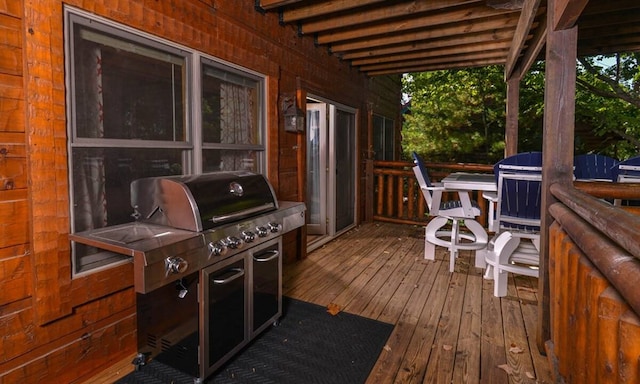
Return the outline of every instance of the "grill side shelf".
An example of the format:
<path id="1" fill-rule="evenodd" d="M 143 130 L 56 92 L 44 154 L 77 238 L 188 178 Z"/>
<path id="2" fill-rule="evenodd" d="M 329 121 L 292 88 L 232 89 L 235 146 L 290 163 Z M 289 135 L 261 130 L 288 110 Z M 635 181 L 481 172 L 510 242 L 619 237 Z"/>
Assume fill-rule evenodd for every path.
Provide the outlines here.
<path id="1" fill-rule="evenodd" d="M 161 247 L 166 247 L 192 239 L 201 237 L 198 233 L 151 224 L 133 223 L 102 228 L 76 233 L 69 233 L 69 239 L 73 241 L 109 251 L 133 257 L 138 256 L 145 256 L 145 254 Z M 201 240 L 198 240 L 198 244 L 193 246 L 201 246 Z"/>

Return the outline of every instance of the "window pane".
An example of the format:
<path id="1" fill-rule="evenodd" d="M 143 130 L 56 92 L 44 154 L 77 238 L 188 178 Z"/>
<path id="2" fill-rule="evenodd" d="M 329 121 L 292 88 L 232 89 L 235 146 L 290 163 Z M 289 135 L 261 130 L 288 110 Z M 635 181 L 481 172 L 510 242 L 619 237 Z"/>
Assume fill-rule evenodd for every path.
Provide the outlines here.
<path id="1" fill-rule="evenodd" d="M 186 141 L 185 128 L 185 94 L 184 83 L 185 59 L 181 57 L 76 24 L 74 28 L 74 65 L 76 136 L 84 138 L 98 138 L 179 141 Z"/>
<path id="2" fill-rule="evenodd" d="M 390 119 L 385 118 L 385 140 L 384 138 L 385 146 L 385 151 L 384 160 L 394 160 L 394 142 L 395 144 L 394 135 L 394 121 Z"/>
<path id="3" fill-rule="evenodd" d="M 182 162 L 183 150 L 177 149 L 105 148 L 73 148 L 73 160 L 74 220 L 75 231 L 81 231 L 133 221 L 133 209 L 130 203 L 130 182 L 142 177 L 183 174 Z"/>
<path id="4" fill-rule="evenodd" d="M 258 164 L 260 152 L 256 151 L 221 150 L 203 150 L 203 171 L 206 172 L 222 171 L 243 170 L 254 172 L 258 172 L 259 168 L 259 164 Z"/>
<path id="5" fill-rule="evenodd" d="M 373 119 L 373 141 L 374 159 L 379 160 L 394 160 L 394 131 L 393 129 L 394 121 L 374 114 Z"/>
<path id="6" fill-rule="evenodd" d="M 211 66 L 203 64 L 202 77 L 202 134 L 204 143 L 217 143 L 247 145 L 261 144 L 259 117 L 258 81 Z"/>
<path id="7" fill-rule="evenodd" d="M 374 160 L 384 160 L 384 151 L 385 147 L 384 143 L 385 139 L 384 134 L 384 120 L 381 116 L 375 115 L 373 117 L 373 140 Z"/>

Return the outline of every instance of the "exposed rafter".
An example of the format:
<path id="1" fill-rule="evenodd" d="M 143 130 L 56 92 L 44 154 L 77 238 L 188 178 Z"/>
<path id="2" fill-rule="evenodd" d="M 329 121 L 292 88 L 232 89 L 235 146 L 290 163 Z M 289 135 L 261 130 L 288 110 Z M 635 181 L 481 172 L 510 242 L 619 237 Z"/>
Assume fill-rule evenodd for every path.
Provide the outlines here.
<path id="1" fill-rule="evenodd" d="M 282 23 L 294 25 L 304 38 L 312 38 L 316 44 L 327 47 L 329 52 L 372 76 L 395 73 L 490 65 L 505 65 L 505 77 L 515 76 L 521 77 L 542 54 L 546 36 L 546 0 L 290 0 L 257 0 L 257 5 L 268 12 L 278 12 Z M 557 4 L 555 24 L 559 28 L 579 24 L 578 55 L 614 53 L 640 50 L 640 0 L 589 1 L 583 0 L 559 0 Z"/>

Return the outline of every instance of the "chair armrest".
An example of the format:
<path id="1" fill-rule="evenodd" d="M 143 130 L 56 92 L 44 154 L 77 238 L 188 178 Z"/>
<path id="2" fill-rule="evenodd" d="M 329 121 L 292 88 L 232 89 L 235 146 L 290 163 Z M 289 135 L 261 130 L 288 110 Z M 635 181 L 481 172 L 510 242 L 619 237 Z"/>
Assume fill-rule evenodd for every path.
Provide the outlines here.
<path id="1" fill-rule="evenodd" d="M 482 194 L 482 196 L 484 199 L 494 203 L 498 202 L 498 196 L 497 192 L 488 191 L 484 191 Z"/>

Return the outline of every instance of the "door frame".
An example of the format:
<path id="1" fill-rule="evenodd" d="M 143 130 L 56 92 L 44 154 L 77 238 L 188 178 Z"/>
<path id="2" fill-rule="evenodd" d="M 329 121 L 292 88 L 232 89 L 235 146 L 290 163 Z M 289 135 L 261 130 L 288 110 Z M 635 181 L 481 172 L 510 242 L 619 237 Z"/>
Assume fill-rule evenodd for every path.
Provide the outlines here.
<path id="1" fill-rule="evenodd" d="M 326 200 L 327 233 L 319 238 L 315 238 L 312 242 L 308 242 L 308 251 L 315 249 L 331 240 L 337 236 L 351 229 L 357 225 L 359 193 L 358 178 L 358 127 L 358 109 L 321 97 L 308 93 L 306 102 L 307 110 L 310 103 L 322 103 L 326 105 L 327 109 L 327 128 L 328 132 L 327 145 L 327 166 L 328 170 L 326 180 Z M 335 202 L 336 194 L 336 172 L 337 168 L 335 152 L 335 124 L 336 110 L 340 110 L 352 114 L 354 119 L 354 141 L 353 148 L 349 148 L 354 152 L 354 161 L 352 165 L 354 192 L 353 200 L 354 208 L 352 224 L 347 226 L 339 231 L 336 231 L 336 206 Z M 309 137 L 305 133 L 305 146 Z"/>

